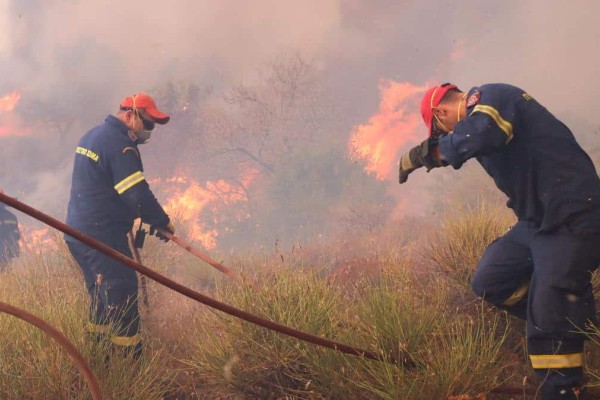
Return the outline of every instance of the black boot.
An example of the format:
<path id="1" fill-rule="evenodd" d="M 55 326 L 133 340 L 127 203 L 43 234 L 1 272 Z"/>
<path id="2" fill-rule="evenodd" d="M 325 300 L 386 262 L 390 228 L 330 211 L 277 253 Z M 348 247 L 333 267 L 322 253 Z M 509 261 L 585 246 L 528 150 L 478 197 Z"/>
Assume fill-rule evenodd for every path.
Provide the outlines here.
<path id="1" fill-rule="evenodd" d="M 570 387 L 558 388 L 542 387 L 541 392 L 541 400 L 587 400 L 585 387 Z"/>

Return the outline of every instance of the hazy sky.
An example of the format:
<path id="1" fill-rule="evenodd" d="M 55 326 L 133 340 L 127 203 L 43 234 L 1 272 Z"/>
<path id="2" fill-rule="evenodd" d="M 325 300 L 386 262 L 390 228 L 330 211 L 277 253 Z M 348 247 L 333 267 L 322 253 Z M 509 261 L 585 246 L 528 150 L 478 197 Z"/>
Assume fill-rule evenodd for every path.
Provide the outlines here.
<path id="1" fill-rule="evenodd" d="M 118 1 L 110 0 L 0 0 L 0 96 L 15 90 L 22 92 L 22 101 L 32 99 L 56 105 L 57 110 L 75 116 L 82 107 L 97 110 L 98 122 L 126 95 L 151 88 L 170 80 L 181 80 L 221 88 L 240 83 L 252 83 L 260 68 L 279 52 L 297 51 L 317 67 L 325 84 L 342 109 L 350 138 L 353 125 L 365 123 L 378 110 L 380 98 L 379 86 L 383 79 L 417 86 L 451 81 L 464 90 L 481 83 L 504 82 L 520 85 L 556 114 L 583 118 L 596 126 L 600 35 L 600 2 L 592 0 L 435 1 L 413 0 L 171 0 Z M 30 171 L 39 177 L 38 189 L 27 198 L 32 201 L 55 191 L 67 192 L 72 159 L 52 171 Z"/>
<path id="2" fill-rule="evenodd" d="M 252 0 L 176 0 L 168 2 L 157 0 L 132 1 L 96 0 L 0 0 L 0 90 L 20 89 L 45 98 L 59 94 L 58 88 L 81 85 L 114 102 L 127 93 L 174 78 L 226 84 L 251 80 L 260 65 L 281 50 L 299 50 L 330 74 L 343 96 L 371 95 L 356 103 L 367 112 L 377 94 L 377 79 L 388 78 L 421 84 L 427 80 L 453 81 L 465 88 L 482 82 L 505 81 L 521 85 L 550 106 L 592 113 L 600 54 L 597 50 L 600 31 L 595 19 L 600 11 L 600 3 L 592 0 L 451 1 L 353 0 Z"/>

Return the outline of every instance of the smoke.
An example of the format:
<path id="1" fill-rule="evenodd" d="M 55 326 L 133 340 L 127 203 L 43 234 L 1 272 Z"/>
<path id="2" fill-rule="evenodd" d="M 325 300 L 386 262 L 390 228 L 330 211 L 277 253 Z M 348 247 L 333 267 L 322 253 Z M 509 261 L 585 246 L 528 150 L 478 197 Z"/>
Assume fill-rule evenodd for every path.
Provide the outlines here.
<path id="1" fill-rule="evenodd" d="M 557 0 L 528 0 L 507 6 L 504 2 L 454 1 L 440 3 L 388 0 L 340 0 L 289 2 L 262 0 L 248 2 L 213 0 L 180 0 L 167 4 L 159 0 L 134 1 L 66 0 L 0 0 L 0 56 L 3 79 L 0 86 L 4 91 L 18 88 L 33 96 L 50 101 L 72 91 L 83 92 L 100 104 L 113 104 L 129 93 L 174 79 L 193 80 L 219 86 L 253 80 L 261 64 L 283 48 L 298 51 L 323 68 L 341 93 L 350 95 L 340 101 L 352 103 L 365 115 L 375 103 L 379 78 L 422 83 L 431 79 L 450 80 L 465 87 L 491 81 L 515 82 L 557 108 L 590 111 L 599 55 L 594 46 L 600 32 L 593 18 L 600 9 L 596 2 L 568 3 Z"/>
<path id="2" fill-rule="evenodd" d="M 179 0 L 168 4 L 161 0 L 138 1 L 88 1 L 56 0 L 51 5 L 41 0 L 9 1 L 7 20 L 8 32 L 2 50 L 16 58 L 12 65 L 24 65 L 40 73 L 35 76 L 23 77 L 31 87 L 41 88 L 67 79 L 76 86 L 86 81 L 98 88 L 108 85 L 115 92 L 113 100 L 123 98 L 123 94 L 173 79 L 188 79 L 233 82 L 245 80 L 275 49 L 288 47 L 309 53 L 317 51 L 326 39 L 329 31 L 338 25 L 337 3 L 331 2 L 293 2 L 261 1 L 252 2 Z"/>
<path id="3" fill-rule="evenodd" d="M 124 96 L 143 90 L 147 91 L 171 81 L 190 82 L 219 90 L 258 80 L 261 66 L 280 51 L 294 51 L 311 61 L 340 110 L 342 129 L 331 134 L 350 136 L 355 126 L 365 125 L 377 111 L 381 100 L 378 86 L 382 80 L 421 86 L 436 82 L 452 81 L 464 90 L 486 82 L 507 82 L 523 87 L 554 113 L 587 126 L 597 124 L 588 117 L 595 114 L 595 94 L 600 84 L 596 76 L 600 55 L 596 50 L 600 29 L 594 18 L 600 11 L 600 3 L 588 1 L 528 0 L 517 2 L 483 2 L 475 0 L 436 2 L 385 0 L 320 0 L 298 1 L 255 0 L 250 2 L 231 0 L 124 1 L 106 0 L 0 0 L 0 97 L 17 90 L 22 94 L 19 125 L 32 137 L 45 136 L 52 146 L 1 146 L 2 166 L 9 166 L 12 159 L 20 168 L 0 172 L 0 177 L 6 177 L 0 186 L 36 206 L 38 201 L 63 202 L 68 193 L 72 150 L 78 137 L 113 111 Z M 27 147 L 31 161 L 39 157 L 31 152 L 46 152 L 41 158 L 48 160 L 52 153 L 55 171 L 35 171 L 36 163 L 20 161 L 21 154 L 10 153 L 11 149 Z M 47 120 L 60 120 L 62 130 L 49 129 Z M 419 140 L 413 135 L 405 146 L 413 145 Z M 390 192 L 401 192 L 394 180 Z M 0 124 L 10 118 L 0 114 Z M 25 126 L 34 119 L 36 126 Z M 47 115 L 41 123 L 37 117 Z"/>

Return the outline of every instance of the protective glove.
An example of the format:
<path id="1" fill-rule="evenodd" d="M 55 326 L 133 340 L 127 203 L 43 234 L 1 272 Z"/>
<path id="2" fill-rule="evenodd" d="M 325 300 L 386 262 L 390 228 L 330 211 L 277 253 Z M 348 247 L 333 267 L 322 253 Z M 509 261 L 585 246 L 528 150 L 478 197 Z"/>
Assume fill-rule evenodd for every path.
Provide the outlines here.
<path id="1" fill-rule="evenodd" d="M 173 222 L 167 222 L 169 223 L 165 226 L 153 226 L 155 225 L 150 226 L 149 234 L 152 235 L 156 235 L 156 237 L 165 242 L 169 242 L 169 238 L 160 232 L 160 230 L 166 231 L 174 235 L 175 229 L 172 223 Z"/>
<path id="2" fill-rule="evenodd" d="M 400 160 L 399 175 L 399 183 L 401 184 L 406 182 L 410 173 L 419 168 L 426 167 L 428 172 L 434 168 L 443 167 L 449 164 L 435 155 L 434 150 L 437 145 L 437 138 L 428 138 L 418 145 L 414 147 L 408 152 L 402 155 Z"/>
<path id="3" fill-rule="evenodd" d="M 409 153 L 406 153 L 401 156 L 399 170 L 399 183 L 402 184 L 406 182 L 410 173 L 422 166 L 413 164 L 410 158 Z"/>

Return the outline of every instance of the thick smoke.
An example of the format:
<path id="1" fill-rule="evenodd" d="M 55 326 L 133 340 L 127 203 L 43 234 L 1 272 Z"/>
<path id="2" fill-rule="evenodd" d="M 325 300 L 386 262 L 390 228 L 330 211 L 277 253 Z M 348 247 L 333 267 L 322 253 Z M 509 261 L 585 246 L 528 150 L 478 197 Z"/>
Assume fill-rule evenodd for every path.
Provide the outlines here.
<path id="1" fill-rule="evenodd" d="M 318 70 L 320 79 L 339 108 L 342 129 L 328 134 L 349 136 L 354 126 L 365 122 L 377 109 L 379 99 L 378 84 L 383 78 L 420 85 L 450 80 L 464 90 L 482 83 L 499 81 L 520 85 L 567 122 L 591 132 L 597 122 L 589 117 L 595 114 L 600 29 L 594 18 L 600 11 L 600 3 L 529 0 L 517 2 L 483 2 L 474 0 L 438 2 L 383 0 L 319 0 L 287 2 L 271 0 L 240 1 L 228 0 L 129 1 L 73 0 L 0 0 L 0 97 L 16 89 L 23 94 L 20 106 L 21 124 L 31 130 L 32 141 L 26 145 L 10 140 L 1 146 L 0 188 L 59 216 L 66 210 L 72 152 L 78 137 L 113 111 L 122 97 L 135 92 L 151 90 L 170 81 L 190 82 L 217 92 L 242 83 L 250 84 L 258 79 L 261 67 L 280 51 L 298 52 Z M 36 170 L 35 160 L 50 158 L 56 170 Z M 576 136 L 584 138 L 586 132 L 575 131 Z M 400 191 L 394 181 L 390 191 Z"/>

